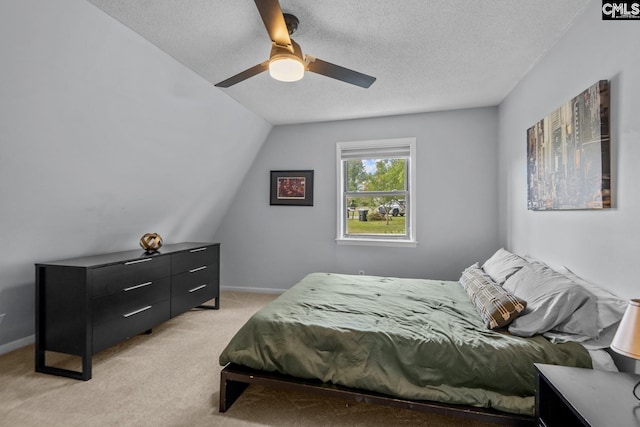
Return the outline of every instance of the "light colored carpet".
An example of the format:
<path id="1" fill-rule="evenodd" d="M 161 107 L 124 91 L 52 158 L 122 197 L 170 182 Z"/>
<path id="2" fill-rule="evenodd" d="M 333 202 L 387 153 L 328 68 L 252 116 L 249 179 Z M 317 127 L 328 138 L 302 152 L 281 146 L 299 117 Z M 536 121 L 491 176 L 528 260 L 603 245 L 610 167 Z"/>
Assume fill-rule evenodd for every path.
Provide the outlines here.
<path id="1" fill-rule="evenodd" d="M 86 382 L 34 372 L 34 349 L 32 345 L 0 356 L 0 425 L 13 426 L 276 426 L 374 426 L 380 425 L 449 427 L 454 426 L 488 427 L 494 425 L 462 419 L 303 394 L 275 390 L 251 385 L 226 413 L 218 413 L 220 367 L 217 362 L 219 354 L 235 332 L 258 309 L 274 299 L 274 295 L 231 292 L 222 292 L 220 310 L 192 310 L 156 327 L 151 335 L 140 335 L 93 356 L 93 378 Z M 54 355 L 47 360 L 77 369 L 77 358 Z"/>

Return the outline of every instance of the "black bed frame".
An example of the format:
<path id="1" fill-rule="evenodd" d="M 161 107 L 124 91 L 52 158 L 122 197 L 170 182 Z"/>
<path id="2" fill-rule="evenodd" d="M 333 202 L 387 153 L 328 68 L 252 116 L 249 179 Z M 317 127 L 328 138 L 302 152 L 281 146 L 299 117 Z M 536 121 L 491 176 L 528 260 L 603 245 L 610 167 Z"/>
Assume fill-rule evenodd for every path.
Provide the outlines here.
<path id="1" fill-rule="evenodd" d="M 531 427 L 535 425 L 533 417 L 506 413 L 495 410 L 462 405 L 456 405 L 427 401 L 407 400 L 377 393 L 325 383 L 317 380 L 308 380 L 280 374 L 260 371 L 234 364 L 229 364 L 221 371 L 219 409 L 221 413 L 226 412 L 229 408 L 251 383 L 253 384 L 292 391 L 311 393 L 331 397 L 354 401 L 414 410 L 501 424 L 509 426 L 526 427 Z"/>

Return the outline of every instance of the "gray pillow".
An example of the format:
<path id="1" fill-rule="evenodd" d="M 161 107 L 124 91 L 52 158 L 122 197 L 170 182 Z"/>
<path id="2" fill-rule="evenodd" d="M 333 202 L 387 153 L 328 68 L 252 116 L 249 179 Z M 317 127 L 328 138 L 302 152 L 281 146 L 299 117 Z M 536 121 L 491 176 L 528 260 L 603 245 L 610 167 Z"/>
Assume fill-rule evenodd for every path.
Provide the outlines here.
<path id="1" fill-rule="evenodd" d="M 497 251 L 482 265 L 482 269 L 491 277 L 493 281 L 500 285 L 501 285 L 512 275 L 525 265 L 528 263 L 525 260 L 518 256 L 502 248 Z"/>
<path id="2" fill-rule="evenodd" d="M 513 293 L 518 297 L 527 301 L 527 307 L 521 315 L 510 324 L 509 331 L 514 335 L 528 337 L 552 330 L 589 337 L 597 337 L 598 333 L 597 316 L 597 309 L 594 296 L 581 286 L 575 283 L 563 275 L 543 264 L 534 263 L 525 265 L 504 283 L 504 288 Z"/>
<path id="3" fill-rule="evenodd" d="M 516 297 L 491 280 L 491 279 L 483 270 L 476 266 L 472 266 L 464 270 L 459 281 L 466 290 L 471 301 L 475 306 L 477 311 L 484 321 L 487 328 L 494 329 L 506 326 L 519 316 L 526 306 L 526 302 Z"/>

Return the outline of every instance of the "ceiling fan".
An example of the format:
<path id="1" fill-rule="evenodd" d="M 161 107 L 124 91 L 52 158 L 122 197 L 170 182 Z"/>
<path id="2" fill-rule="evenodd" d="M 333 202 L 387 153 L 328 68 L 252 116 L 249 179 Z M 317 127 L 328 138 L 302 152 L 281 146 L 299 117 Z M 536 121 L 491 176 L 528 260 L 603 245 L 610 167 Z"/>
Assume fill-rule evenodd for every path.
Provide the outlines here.
<path id="1" fill-rule="evenodd" d="M 287 82 L 300 80 L 303 76 L 305 71 L 309 71 L 365 88 L 369 88 L 377 78 L 330 63 L 308 55 L 303 55 L 300 47 L 290 36 L 297 28 L 299 22 L 298 18 L 290 14 L 283 14 L 278 0 L 254 0 L 272 42 L 272 46 L 269 60 L 265 61 L 214 85 L 216 86 L 226 88 L 236 84 L 267 70 L 274 79 Z"/>

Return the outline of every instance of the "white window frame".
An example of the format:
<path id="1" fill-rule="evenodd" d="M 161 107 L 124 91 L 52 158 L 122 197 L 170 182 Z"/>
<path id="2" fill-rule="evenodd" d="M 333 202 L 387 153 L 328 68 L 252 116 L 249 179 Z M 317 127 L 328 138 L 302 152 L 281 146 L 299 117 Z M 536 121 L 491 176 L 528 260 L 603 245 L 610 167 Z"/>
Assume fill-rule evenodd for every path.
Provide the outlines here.
<path id="1" fill-rule="evenodd" d="M 357 141 L 336 142 L 337 195 L 337 232 L 336 243 L 342 245 L 399 246 L 405 246 L 413 247 L 417 246 L 416 235 L 416 173 L 415 169 L 416 157 L 416 137 L 403 138 Z M 369 152 L 368 156 L 362 158 L 371 158 L 371 152 L 379 152 L 382 159 L 395 149 L 405 149 L 408 147 L 409 154 L 406 158 L 407 176 L 407 203 L 406 220 L 407 234 L 402 236 L 384 235 L 346 235 L 347 208 L 346 203 L 345 172 L 343 152 L 361 150 L 365 152 Z"/>

